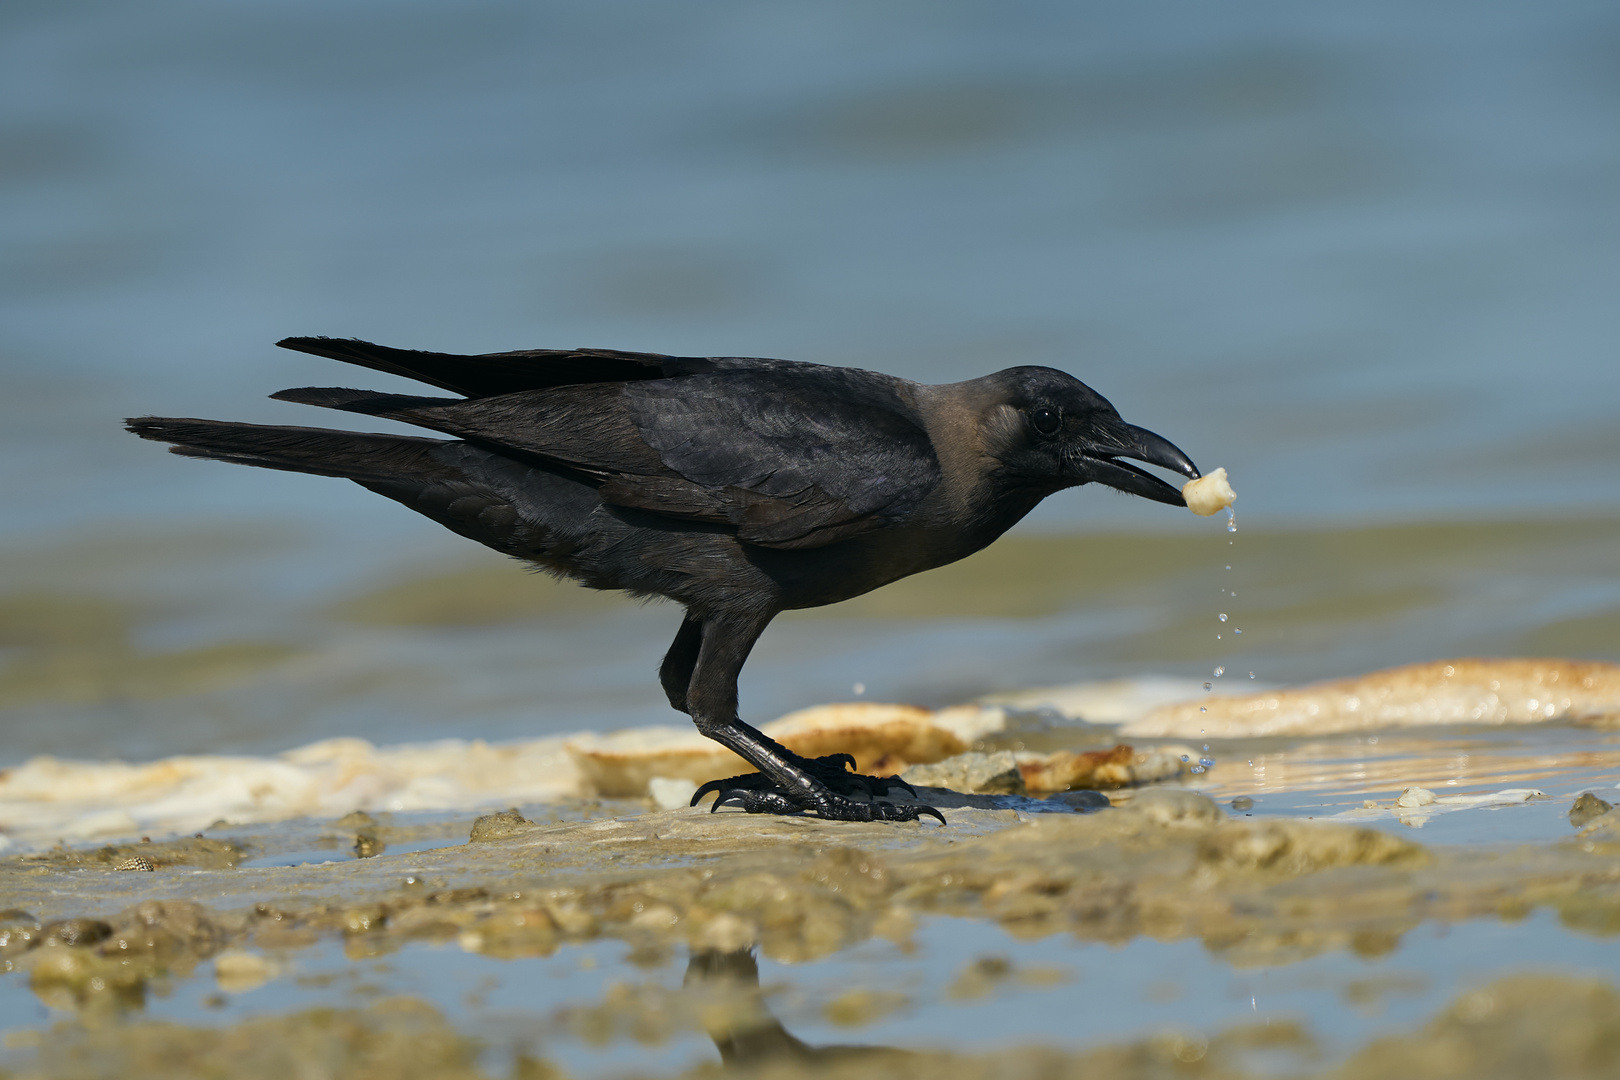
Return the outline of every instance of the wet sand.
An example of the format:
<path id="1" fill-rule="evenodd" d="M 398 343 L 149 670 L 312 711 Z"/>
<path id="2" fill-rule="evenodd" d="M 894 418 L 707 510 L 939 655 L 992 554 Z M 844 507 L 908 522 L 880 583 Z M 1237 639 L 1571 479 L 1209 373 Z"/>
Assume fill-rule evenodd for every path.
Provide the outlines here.
<path id="1" fill-rule="evenodd" d="M 1620 732 L 1568 716 L 1529 728 L 1471 725 L 1216 741 L 1202 772 L 1106 785 L 1102 794 L 993 793 L 987 760 L 1050 761 L 1105 741 L 1112 728 L 1015 713 L 936 766 L 988 786 L 978 795 L 921 787 L 918 796 L 944 808 L 949 824 L 846 824 L 654 806 L 659 791 L 632 799 L 564 795 L 493 814 L 441 809 L 215 824 L 192 836 L 44 847 L 0 859 L 0 1006 L 5 1076 L 167 1075 L 614 1076 L 705 1076 L 716 1068 L 865 1075 L 1387 1075 L 1393 1061 L 1420 1076 L 1612 1076 L 1620 1043 L 1620 811 L 1612 811 Z M 895 723 L 893 711 L 866 707 L 872 731 Z M 641 751 L 656 763 L 671 747 L 654 738 Z"/>

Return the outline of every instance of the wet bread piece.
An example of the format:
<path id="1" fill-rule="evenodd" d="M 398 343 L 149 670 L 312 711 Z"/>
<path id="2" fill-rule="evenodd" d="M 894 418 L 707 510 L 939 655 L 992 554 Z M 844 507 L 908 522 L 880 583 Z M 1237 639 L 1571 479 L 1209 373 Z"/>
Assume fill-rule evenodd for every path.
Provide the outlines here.
<path id="1" fill-rule="evenodd" d="M 1182 489 L 1182 495 L 1189 509 L 1201 516 L 1211 516 L 1230 506 L 1235 498 L 1235 493 L 1230 485 L 1225 468 L 1218 468 L 1197 479 L 1187 482 Z"/>

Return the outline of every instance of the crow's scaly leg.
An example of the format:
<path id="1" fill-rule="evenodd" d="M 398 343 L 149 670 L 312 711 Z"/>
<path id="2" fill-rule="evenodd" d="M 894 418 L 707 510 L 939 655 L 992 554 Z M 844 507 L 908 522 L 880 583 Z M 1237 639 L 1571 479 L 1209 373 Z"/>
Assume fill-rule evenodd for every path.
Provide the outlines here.
<path id="1" fill-rule="evenodd" d="M 727 616 L 703 618 L 697 659 L 686 695 L 688 710 L 700 732 L 723 745 L 754 765 L 770 782 L 769 791 L 747 786 L 722 791 L 715 806 L 735 804 L 750 812 L 791 813 L 808 809 L 829 820 L 873 821 L 877 820 L 910 821 L 924 814 L 945 820 L 936 809 L 916 804 L 892 804 L 884 801 L 860 802 L 832 790 L 803 760 L 737 717 L 737 678 L 752 648 L 770 620 L 770 616 Z"/>

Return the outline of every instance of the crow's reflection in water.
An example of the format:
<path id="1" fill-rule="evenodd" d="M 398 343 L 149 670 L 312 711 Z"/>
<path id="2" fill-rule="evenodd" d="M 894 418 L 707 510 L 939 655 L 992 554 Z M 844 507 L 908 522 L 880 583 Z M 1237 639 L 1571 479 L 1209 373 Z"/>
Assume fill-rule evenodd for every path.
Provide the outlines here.
<path id="1" fill-rule="evenodd" d="M 692 953 L 682 988 L 711 993 L 731 1005 L 705 1015 L 705 1024 L 725 1066 L 747 1066 L 781 1059 L 812 1064 L 857 1060 L 885 1060 L 902 1061 L 913 1056 L 906 1051 L 884 1046 L 833 1045 L 812 1046 L 793 1036 L 769 1010 L 759 990 L 758 965 L 750 949 L 733 951 L 707 950 Z"/>

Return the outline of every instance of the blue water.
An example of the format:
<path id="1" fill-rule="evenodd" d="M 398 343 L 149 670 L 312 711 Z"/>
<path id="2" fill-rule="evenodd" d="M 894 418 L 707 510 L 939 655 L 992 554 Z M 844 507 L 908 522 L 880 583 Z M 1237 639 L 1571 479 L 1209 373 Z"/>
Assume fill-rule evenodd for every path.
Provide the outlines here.
<path id="1" fill-rule="evenodd" d="M 271 348 L 278 336 L 316 332 L 456 351 L 587 344 L 690 353 L 762 354 L 867 366 L 941 382 L 1016 363 L 1055 363 L 1091 381 L 1127 413 L 1240 479 L 1245 513 L 1267 516 L 1406 516 L 1615 503 L 1620 324 L 1620 12 L 1607 3 L 1154 4 L 296 3 L 157 3 L 7 4 L 0 18 L 0 351 L 7 535 L 17 539 L 176 514 L 270 520 L 366 516 L 376 530 L 429 533 L 341 485 L 177 464 L 117 433 L 114 418 L 144 410 L 308 423 L 316 413 L 261 400 L 284 385 L 379 379 Z M 1163 509 L 1085 494 L 1052 501 L 1044 523 L 1159 522 Z"/>
<path id="2" fill-rule="evenodd" d="M 1513 974 L 1605 979 L 1620 959 L 1616 941 L 1569 931 L 1547 912 L 1519 921 L 1423 922 L 1403 934 L 1396 954 L 1364 959 L 1340 949 L 1257 957 L 1221 955 L 1195 939 L 1161 942 L 1144 936 L 1113 946 L 1055 935 L 1020 940 L 994 924 L 950 917 L 925 920 L 908 949 L 874 939 L 812 962 L 791 965 L 760 957 L 760 983 L 770 1010 L 794 1035 L 813 1045 L 850 1044 L 986 1053 L 1026 1045 L 1079 1049 L 1143 1039 L 1169 1032 L 1208 1036 L 1249 1024 L 1299 1022 L 1316 1037 L 1326 1060 L 1340 1059 L 1372 1038 L 1415 1031 L 1459 995 Z M 539 1053 L 574 1075 L 658 1074 L 717 1058 L 710 1040 L 687 1024 L 674 1024 L 663 1039 L 628 1038 L 629 1018 L 621 1019 L 612 1039 L 584 1040 L 569 1024 L 569 1010 L 599 1006 L 616 984 L 646 987 L 680 997 L 687 951 L 676 948 L 656 967 L 631 968 L 623 942 L 607 940 L 564 947 L 548 958 L 501 959 L 461 952 L 452 945 L 413 943 L 383 958 L 346 957 L 337 943 L 278 955 L 280 977 L 245 993 L 219 994 L 207 964 L 148 999 L 140 1016 L 208 1027 L 312 1007 L 355 1007 L 395 993 L 424 999 L 486 1045 L 491 1071 L 503 1075 L 514 1052 Z M 907 1000 L 898 1012 L 852 1029 L 827 1022 L 822 1008 L 851 989 L 898 993 Z M 17 975 L 0 978 L 0 1029 L 43 1026 L 63 1016 L 36 999 Z M 1012 974 L 983 997 L 953 1000 L 948 988 L 974 961 L 987 956 L 1008 961 Z M 1020 983 L 1022 971 L 1048 975 L 1041 984 Z"/>

